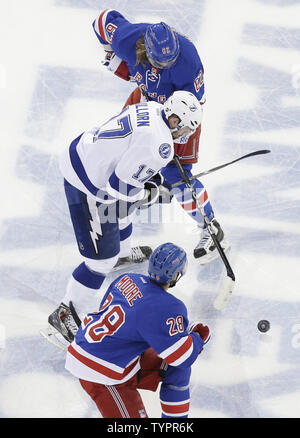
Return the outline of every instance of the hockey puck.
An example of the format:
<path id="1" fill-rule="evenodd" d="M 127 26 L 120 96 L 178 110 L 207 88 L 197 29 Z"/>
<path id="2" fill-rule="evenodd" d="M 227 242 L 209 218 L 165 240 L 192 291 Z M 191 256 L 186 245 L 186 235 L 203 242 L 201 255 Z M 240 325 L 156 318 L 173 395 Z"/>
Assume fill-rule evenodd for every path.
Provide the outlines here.
<path id="1" fill-rule="evenodd" d="M 270 328 L 270 322 L 267 320 L 260 320 L 257 325 L 257 327 L 259 331 L 264 333 L 268 331 Z"/>

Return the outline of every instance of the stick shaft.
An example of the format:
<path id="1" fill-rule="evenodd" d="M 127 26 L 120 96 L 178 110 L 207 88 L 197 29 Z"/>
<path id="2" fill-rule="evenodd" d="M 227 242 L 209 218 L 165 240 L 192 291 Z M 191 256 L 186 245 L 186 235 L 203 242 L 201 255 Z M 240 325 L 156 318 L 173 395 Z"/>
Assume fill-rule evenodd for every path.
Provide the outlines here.
<path id="1" fill-rule="evenodd" d="M 177 167 L 187 187 L 191 193 L 192 197 L 196 204 L 197 208 L 201 214 L 207 227 L 210 234 L 215 245 L 224 264 L 226 268 L 227 274 L 234 282 L 235 280 L 235 276 L 228 260 L 221 245 L 216 236 L 212 227 L 211 223 L 206 214 L 200 202 L 197 197 L 195 190 L 191 184 L 190 179 L 183 168 L 178 155 L 174 155 L 174 160 Z"/>
<path id="2" fill-rule="evenodd" d="M 198 178 L 203 176 L 214 172 L 228 166 L 237 162 L 243 159 L 254 156 L 268 153 L 271 151 L 269 150 L 258 150 L 245 155 L 241 157 L 229 162 L 210 169 L 206 171 L 204 171 L 192 176 L 190 179 L 191 181 Z M 176 187 L 185 182 L 184 179 L 182 180 L 177 182 L 172 185 L 172 188 Z"/>

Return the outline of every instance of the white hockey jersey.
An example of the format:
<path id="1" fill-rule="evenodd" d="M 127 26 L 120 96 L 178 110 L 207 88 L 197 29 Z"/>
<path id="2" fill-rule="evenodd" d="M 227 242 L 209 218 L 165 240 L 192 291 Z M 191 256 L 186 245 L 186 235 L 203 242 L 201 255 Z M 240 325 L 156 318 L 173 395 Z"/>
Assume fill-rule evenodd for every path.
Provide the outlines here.
<path id="1" fill-rule="evenodd" d="M 60 169 L 65 179 L 71 184 L 83 192 L 101 202 L 107 203 L 114 202 L 117 198 L 131 203 L 141 199 L 145 196 L 144 183 L 164 167 L 173 159 L 174 151 L 172 136 L 166 120 L 161 113 L 162 105 L 155 102 L 148 102 L 129 106 L 119 114 L 100 126 L 88 130 L 72 142 L 69 148 L 65 150 L 60 159 Z"/>

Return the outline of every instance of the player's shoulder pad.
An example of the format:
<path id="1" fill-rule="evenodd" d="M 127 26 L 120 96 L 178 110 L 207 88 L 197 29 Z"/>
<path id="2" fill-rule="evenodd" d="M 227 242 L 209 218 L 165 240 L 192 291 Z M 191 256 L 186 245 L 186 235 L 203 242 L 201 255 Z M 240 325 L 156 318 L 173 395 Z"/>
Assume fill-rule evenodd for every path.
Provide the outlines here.
<path id="1" fill-rule="evenodd" d="M 114 40 L 113 47 L 117 55 L 127 62 L 130 65 L 135 65 L 136 61 L 136 44 L 139 39 L 145 32 L 145 27 L 141 24 L 133 24 L 126 20 L 122 24 L 116 31 Z"/>
<path id="2" fill-rule="evenodd" d="M 192 41 L 183 36 L 178 34 L 180 46 L 180 54 L 177 61 L 174 66 L 174 69 L 169 70 L 172 72 L 176 72 L 177 69 L 183 69 L 186 75 L 191 71 L 193 71 L 203 67 L 201 61 L 200 56 L 195 46 Z"/>
<path id="3" fill-rule="evenodd" d="M 147 293 L 145 297 L 144 304 L 147 309 L 147 316 L 143 315 L 143 319 L 150 317 L 150 313 L 153 319 L 158 319 L 170 317 L 175 316 L 181 314 L 187 317 L 187 309 L 184 303 L 170 292 L 164 290 L 160 287 L 154 283 L 150 284 L 148 283 L 146 287 Z"/>
<path id="4" fill-rule="evenodd" d="M 159 305 L 161 317 L 163 315 L 167 317 L 178 316 L 176 315 L 180 314 L 184 316 L 187 317 L 187 309 L 184 303 L 170 292 L 167 291 L 166 293 L 160 301 Z"/>

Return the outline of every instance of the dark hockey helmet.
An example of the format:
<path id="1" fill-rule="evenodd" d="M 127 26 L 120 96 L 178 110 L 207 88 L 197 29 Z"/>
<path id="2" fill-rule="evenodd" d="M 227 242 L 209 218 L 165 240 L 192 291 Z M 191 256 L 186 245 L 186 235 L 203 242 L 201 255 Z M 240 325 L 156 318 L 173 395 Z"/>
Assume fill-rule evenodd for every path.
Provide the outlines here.
<path id="1" fill-rule="evenodd" d="M 154 250 L 149 260 L 149 264 L 148 271 L 150 279 L 158 283 L 163 284 L 170 283 L 170 287 L 175 286 L 176 282 L 185 274 L 187 266 L 187 254 L 183 249 L 172 243 L 168 242 L 161 245 Z M 181 274 L 178 277 L 177 274 Z"/>
<path id="2" fill-rule="evenodd" d="M 180 50 L 178 38 L 177 34 L 164 22 L 160 22 L 160 23 L 149 25 L 147 29 L 145 34 L 144 41 L 148 58 L 150 62 L 153 66 L 161 69 L 164 68 L 170 68 L 176 61 L 179 55 Z"/>

